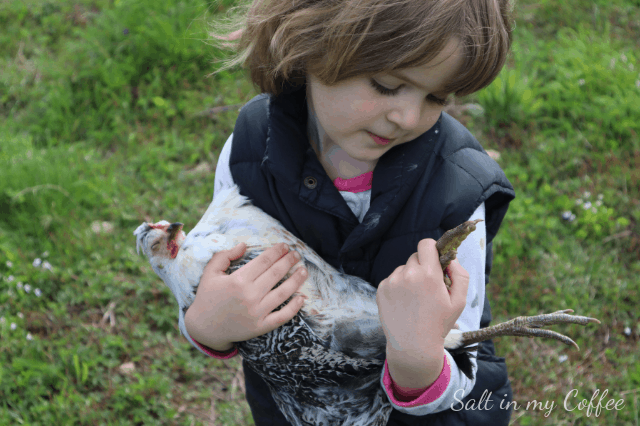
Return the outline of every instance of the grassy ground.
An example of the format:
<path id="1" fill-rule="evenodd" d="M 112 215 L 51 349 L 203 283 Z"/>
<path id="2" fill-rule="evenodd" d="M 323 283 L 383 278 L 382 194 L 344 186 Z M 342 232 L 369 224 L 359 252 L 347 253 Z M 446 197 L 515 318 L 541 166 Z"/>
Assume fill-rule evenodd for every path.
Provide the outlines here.
<path id="1" fill-rule="evenodd" d="M 214 7 L 203 1 L 99 0 L 5 0 L 0 3 L 0 197 L 0 424 L 76 425 L 244 425 L 253 423 L 244 397 L 239 358 L 228 361 L 207 359 L 189 345 L 177 329 L 177 307 L 171 293 L 135 253 L 132 232 L 143 220 L 181 220 L 187 230 L 197 222 L 211 199 L 217 156 L 237 117 L 237 107 L 211 114 L 199 114 L 214 106 L 243 104 L 257 94 L 241 71 L 207 78 L 215 52 L 204 43 L 204 22 L 231 5 L 231 0 Z M 640 265 L 640 3 L 636 0 L 519 1 L 513 56 L 498 80 L 482 92 L 457 102 L 449 111 L 468 126 L 487 150 L 494 150 L 517 193 L 494 246 L 494 270 L 489 288 L 495 321 L 569 308 L 600 319 L 603 325 L 556 327 L 577 340 L 579 352 L 554 341 L 505 338 L 497 340 L 497 352 L 507 359 L 517 405 L 513 425 L 638 425 L 640 381 L 638 297 Z M 624 399 L 616 410 L 575 409 L 581 399 L 591 400 L 595 390 L 609 391 L 603 401 Z M 533 400 L 542 401 L 546 408 L 526 407 Z"/>

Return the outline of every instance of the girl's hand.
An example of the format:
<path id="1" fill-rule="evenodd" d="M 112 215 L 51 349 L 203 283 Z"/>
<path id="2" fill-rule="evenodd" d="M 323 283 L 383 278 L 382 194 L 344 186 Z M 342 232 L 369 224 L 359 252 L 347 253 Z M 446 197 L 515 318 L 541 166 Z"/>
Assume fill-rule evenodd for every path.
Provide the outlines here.
<path id="1" fill-rule="evenodd" d="M 247 249 L 243 242 L 232 249 L 216 253 L 206 266 L 198 287 L 194 301 L 185 314 L 185 326 L 190 336 L 200 343 L 217 350 L 225 350 L 234 342 L 244 341 L 265 334 L 284 324 L 294 317 L 303 305 L 303 296 L 295 297 L 284 307 L 277 312 L 272 311 L 299 290 L 306 278 L 306 269 L 302 266 L 277 288 L 272 289 L 290 270 L 300 259 L 296 252 L 287 253 L 288 249 L 284 243 L 280 243 L 268 249 L 230 275 L 225 274 L 231 261 L 240 258 Z"/>
<path id="2" fill-rule="evenodd" d="M 376 297 L 380 318 L 387 341 L 387 347 L 395 351 L 416 354 L 441 354 L 444 347 L 444 339 L 455 324 L 465 307 L 469 280 L 469 275 L 456 258 L 447 269 L 452 282 L 450 294 L 446 287 L 434 239 L 422 239 L 418 245 L 418 252 L 411 255 L 406 264 L 397 268 L 389 277 L 381 282 L 378 288 Z"/>

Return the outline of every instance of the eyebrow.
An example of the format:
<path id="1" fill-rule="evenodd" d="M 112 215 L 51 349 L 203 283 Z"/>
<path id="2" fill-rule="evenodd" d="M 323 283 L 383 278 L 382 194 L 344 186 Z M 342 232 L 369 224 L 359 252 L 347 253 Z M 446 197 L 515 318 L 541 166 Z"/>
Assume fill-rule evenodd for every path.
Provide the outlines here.
<path id="1" fill-rule="evenodd" d="M 416 86 L 426 90 L 426 88 L 408 77 L 402 74 L 398 71 L 394 70 L 389 72 L 389 74 L 395 77 L 410 83 Z M 429 92 L 431 93 L 444 93 L 444 89 L 440 88 L 437 90 Z"/>

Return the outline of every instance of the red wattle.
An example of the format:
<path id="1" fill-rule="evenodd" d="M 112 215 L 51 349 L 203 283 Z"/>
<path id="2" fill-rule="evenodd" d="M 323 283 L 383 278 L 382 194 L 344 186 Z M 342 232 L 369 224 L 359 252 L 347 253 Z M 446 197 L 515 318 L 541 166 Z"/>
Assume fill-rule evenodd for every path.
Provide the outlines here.
<path id="1" fill-rule="evenodd" d="M 175 241 L 170 241 L 167 246 L 168 249 L 170 253 L 172 259 L 176 257 L 178 253 L 179 249 L 179 247 Z"/>

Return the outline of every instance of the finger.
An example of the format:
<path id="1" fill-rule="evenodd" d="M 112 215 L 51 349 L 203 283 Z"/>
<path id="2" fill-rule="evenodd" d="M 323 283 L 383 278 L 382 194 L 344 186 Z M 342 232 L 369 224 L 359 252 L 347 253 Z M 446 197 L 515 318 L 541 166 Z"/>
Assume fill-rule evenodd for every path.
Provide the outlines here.
<path id="1" fill-rule="evenodd" d="M 401 281 L 403 273 L 404 270 L 406 266 L 404 265 L 400 265 L 387 277 L 388 278 L 383 281 L 387 281 L 389 284 L 393 285 L 397 282 Z M 388 286 L 384 286 L 385 289 Z"/>
<path id="2" fill-rule="evenodd" d="M 239 243 L 231 249 L 218 252 L 212 257 L 205 267 L 203 274 L 203 276 L 211 274 L 222 274 L 229 268 L 231 261 L 239 259 L 245 252 L 247 246 L 243 243 Z"/>
<path id="3" fill-rule="evenodd" d="M 284 243 L 279 243 L 266 250 L 235 272 L 244 282 L 253 282 L 276 263 L 280 259 L 288 253 L 289 247 Z"/>
<path id="4" fill-rule="evenodd" d="M 263 334 L 271 331 L 285 324 L 295 316 L 304 305 L 304 299 L 302 296 L 298 296 L 291 299 L 291 301 L 281 309 L 279 311 L 273 312 L 266 317 L 264 323 L 265 328 Z"/>
<path id="5" fill-rule="evenodd" d="M 305 267 L 300 267 L 286 280 L 281 285 L 267 293 L 260 303 L 261 303 L 260 310 L 264 309 L 263 312 L 268 313 L 272 311 L 283 303 L 303 286 L 308 274 Z"/>
<path id="6" fill-rule="evenodd" d="M 428 270 L 433 271 L 441 271 L 442 269 L 439 260 L 439 255 L 436 246 L 436 241 L 432 239 L 428 238 L 422 240 L 418 243 L 417 260 L 421 266 L 428 268 Z"/>
<path id="7" fill-rule="evenodd" d="M 413 253 L 408 259 L 405 265 L 408 267 L 415 267 L 420 265 L 418 254 L 417 252 L 415 253 Z"/>
<path id="8" fill-rule="evenodd" d="M 289 273 L 294 265 L 298 264 L 302 265 L 304 263 L 300 261 L 300 257 L 299 253 L 293 250 L 277 261 L 272 266 L 256 279 L 256 284 L 261 293 L 261 299 L 265 296 Z"/>
<path id="9" fill-rule="evenodd" d="M 452 300 L 456 303 L 466 305 L 466 298 L 470 279 L 469 275 L 462 265 L 459 263 L 458 259 L 454 259 L 447 269 L 452 282 L 450 291 Z"/>

